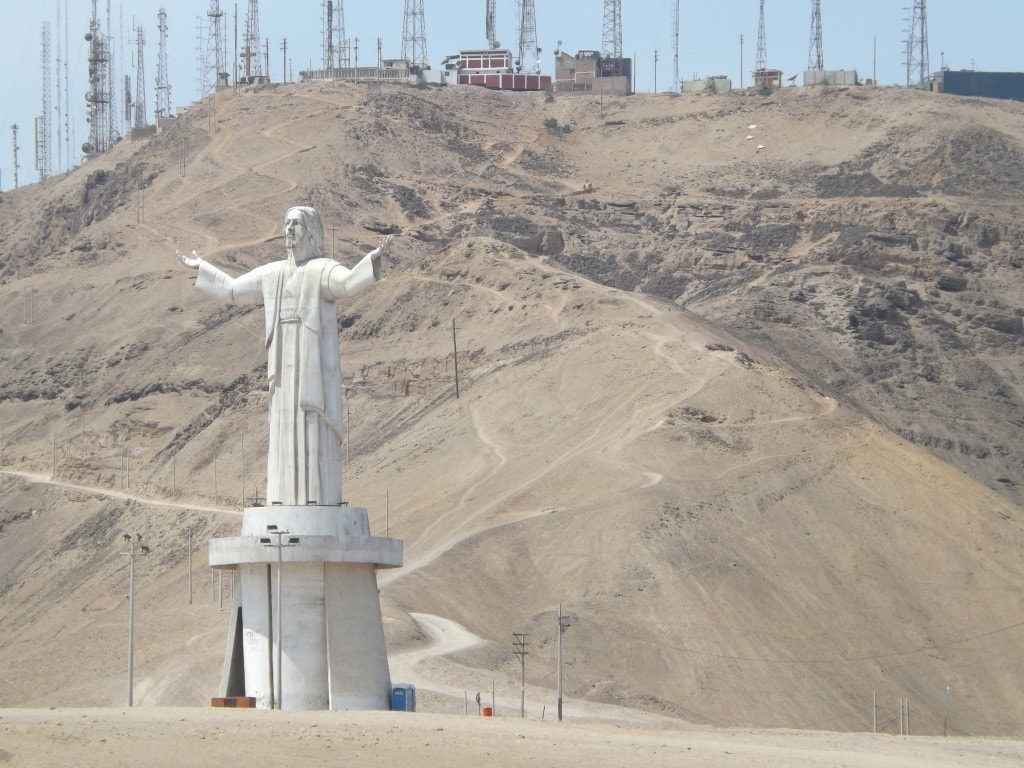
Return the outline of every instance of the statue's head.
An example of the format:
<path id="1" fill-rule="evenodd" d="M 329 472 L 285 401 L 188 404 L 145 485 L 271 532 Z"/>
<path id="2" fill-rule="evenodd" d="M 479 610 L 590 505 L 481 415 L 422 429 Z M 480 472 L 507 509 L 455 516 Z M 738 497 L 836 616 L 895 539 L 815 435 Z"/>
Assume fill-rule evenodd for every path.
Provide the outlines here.
<path id="1" fill-rule="evenodd" d="M 286 244 L 289 248 L 294 250 L 296 257 L 302 260 L 322 256 L 324 247 L 324 233 L 322 221 L 319 214 L 314 208 L 306 206 L 297 206 L 287 210 L 284 229 Z"/>

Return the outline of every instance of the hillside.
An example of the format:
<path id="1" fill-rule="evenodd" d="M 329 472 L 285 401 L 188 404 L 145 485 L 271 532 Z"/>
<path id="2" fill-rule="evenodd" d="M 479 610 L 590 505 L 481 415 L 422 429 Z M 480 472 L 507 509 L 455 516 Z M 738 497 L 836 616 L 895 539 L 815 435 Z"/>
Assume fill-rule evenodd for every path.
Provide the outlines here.
<path id="1" fill-rule="evenodd" d="M 121 534 L 142 532 L 154 550 L 137 571 L 136 701 L 145 705 L 204 705 L 218 684 L 226 621 L 202 543 L 237 531 L 239 509 L 264 487 L 266 395 L 260 308 L 226 308 L 197 293 L 172 251 L 191 248 L 233 273 L 281 256 L 283 211 L 293 203 L 313 204 L 325 216 L 330 251 L 350 265 L 385 233 L 397 234 L 385 281 L 339 309 L 348 408 L 346 499 L 369 509 L 375 529 L 405 540 L 406 567 L 379 575 L 392 654 L 423 647 L 432 635 L 413 613 L 454 621 L 486 642 L 411 667 L 429 710 L 462 712 L 463 694 L 489 690 L 518 701 L 519 669 L 511 633 L 529 632 L 528 697 L 533 707 L 554 707 L 555 614 L 559 602 L 574 620 L 565 637 L 567 698 L 579 708 L 609 704 L 709 725 L 869 730 L 876 695 L 880 729 L 898 733 L 898 699 L 911 699 L 916 732 L 1019 736 L 1024 708 L 1017 669 L 1024 632 L 1021 593 L 1024 503 L 1020 205 L 1024 105 L 887 89 L 787 89 L 767 97 L 745 92 L 716 97 L 552 98 L 479 89 L 296 85 L 218 94 L 150 142 L 124 143 L 66 176 L 2 195 L 0 315 L 0 499 L 0 660 L 9 671 L 0 706 L 103 706 L 123 701 L 126 569 Z M 187 602 L 189 529 L 195 539 L 193 602 Z M 453 325 L 458 344 L 459 398 L 454 397 Z"/>

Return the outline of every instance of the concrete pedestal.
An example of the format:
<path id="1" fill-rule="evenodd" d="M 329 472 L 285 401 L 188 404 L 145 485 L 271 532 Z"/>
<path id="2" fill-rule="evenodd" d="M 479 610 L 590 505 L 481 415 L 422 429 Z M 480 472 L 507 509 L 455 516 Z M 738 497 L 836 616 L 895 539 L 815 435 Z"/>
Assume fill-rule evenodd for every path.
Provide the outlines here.
<path id="1" fill-rule="evenodd" d="M 257 707 L 302 710 L 331 709 L 390 710 L 391 685 L 375 570 L 402 566 L 403 554 L 402 540 L 370 536 L 367 510 L 340 506 L 272 506 L 245 509 L 240 537 L 211 540 L 209 547 L 210 566 L 236 570 L 233 604 L 220 696 L 254 696 Z"/>

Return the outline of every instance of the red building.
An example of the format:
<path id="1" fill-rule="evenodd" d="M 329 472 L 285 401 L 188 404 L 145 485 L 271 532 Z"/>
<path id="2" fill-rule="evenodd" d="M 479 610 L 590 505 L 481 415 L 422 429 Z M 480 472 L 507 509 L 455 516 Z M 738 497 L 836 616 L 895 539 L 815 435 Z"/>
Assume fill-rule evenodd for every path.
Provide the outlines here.
<path id="1" fill-rule="evenodd" d="M 527 73 L 519 70 L 510 51 L 506 49 L 494 49 L 490 50 L 463 50 L 457 55 L 449 56 L 441 63 L 450 80 L 459 84 L 476 85 L 498 90 L 529 91 L 540 91 L 549 89 L 551 85 L 551 77 L 537 73 Z"/>

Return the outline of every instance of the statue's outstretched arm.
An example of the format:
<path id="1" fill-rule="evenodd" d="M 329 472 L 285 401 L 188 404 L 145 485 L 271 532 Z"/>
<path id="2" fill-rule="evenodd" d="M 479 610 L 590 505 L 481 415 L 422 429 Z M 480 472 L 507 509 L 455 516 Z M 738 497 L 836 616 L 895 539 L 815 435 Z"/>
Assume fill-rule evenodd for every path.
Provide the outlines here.
<path id="1" fill-rule="evenodd" d="M 181 262 L 187 267 L 195 269 L 198 269 L 202 260 L 196 250 L 191 250 L 192 258 L 190 258 L 184 254 L 179 250 L 175 249 L 175 253 Z"/>

